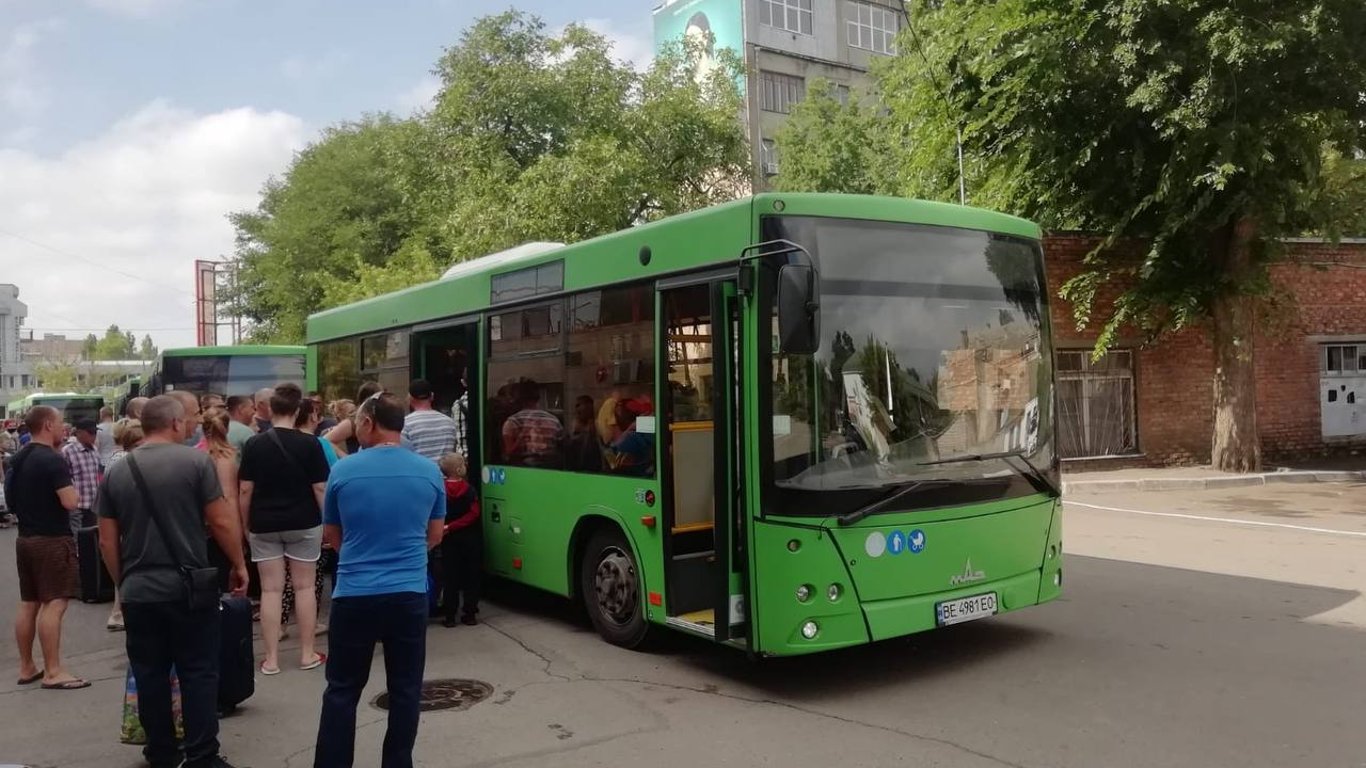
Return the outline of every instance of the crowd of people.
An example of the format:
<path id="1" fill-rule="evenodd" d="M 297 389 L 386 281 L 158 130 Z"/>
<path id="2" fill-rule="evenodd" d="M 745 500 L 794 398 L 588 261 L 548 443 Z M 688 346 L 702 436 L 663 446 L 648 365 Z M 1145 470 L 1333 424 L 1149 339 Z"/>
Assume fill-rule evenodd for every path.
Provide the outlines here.
<path id="1" fill-rule="evenodd" d="M 352 766 L 356 710 L 377 643 L 383 644 L 389 697 L 389 724 L 380 764 L 409 767 L 417 731 L 427 627 L 434 596 L 445 625 L 477 624 L 482 541 L 478 496 L 467 475 L 465 413 L 458 403 L 450 414 L 436 410 L 431 385 L 415 379 L 404 399 L 367 382 L 354 399 L 325 404 L 321 396 L 287 383 L 246 396 L 193 395 L 184 391 L 130 400 L 121 420 L 106 407 L 99 420 L 66 425 L 56 409 L 36 406 L 25 415 L 22 446 L 0 444 L 6 499 L 19 527 L 15 552 L 21 596 L 14 629 L 20 660 L 17 682 L 53 690 L 77 690 L 91 684 L 64 667 L 60 651 L 62 619 L 69 601 L 81 595 L 84 570 L 103 565 L 116 588 L 107 628 L 124 633 L 148 764 L 158 766 L 230 766 L 219 753 L 220 687 L 230 672 L 221 668 L 220 602 L 253 596 L 261 633 L 255 672 L 269 679 L 284 671 L 281 643 L 292 615 L 299 636 L 297 670 L 325 669 L 315 766 Z M 98 555 L 78 552 L 77 539 L 94 525 L 98 527 Z M 329 624 L 319 624 L 326 574 L 332 577 Z M 172 704 L 172 673 L 178 683 L 183 735 L 178 735 Z M 326 653 L 316 644 L 325 629 Z M 33 654 L 37 639 L 42 665 Z"/>

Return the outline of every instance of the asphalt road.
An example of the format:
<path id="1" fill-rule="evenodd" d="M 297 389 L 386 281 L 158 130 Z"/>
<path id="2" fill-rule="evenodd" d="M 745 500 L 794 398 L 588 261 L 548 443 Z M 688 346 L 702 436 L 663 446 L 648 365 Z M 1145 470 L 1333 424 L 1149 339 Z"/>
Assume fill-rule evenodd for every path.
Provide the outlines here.
<path id="1" fill-rule="evenodd" d="M 794 768 L 862 765 L 1059 767 L 1260 766 L 1366 766 L 1366 615 L 1360 596 L 1366 580 L 1366 486 L 1321 485 L 1178 493 L 1076 495 L 1066 511 L 1066 598 L 1048 606 L 848 652 L 751 664 L 737 653 L 673 635 L 650 653 L 625 652 L 605 645 L 559 600 L 507 590 L 487 606 L 480 628 L 430 629 L 428 677 L 475 678 L 493 686 L 492 697 L 466 710 L 424 714 L 417 758 L 425 766 L 758 765 Z M 75 671 L 99 681 L 89 691 L 57 692 L 14 688 L 12 642 L 0 646 L 0 761 L 46 766 L 139 766 L 137 749 L 116 744 L 124 666 L 118 637 L 102 630 L 105 605 L 72 608 L 66 643 Z M 322 674 L 287 669 L 279 678 L 258 678 L 258 694 L 241 713 L 223 722 L 224 751 L 242 766 L 310 765 Z M 358 765 L 376 764 L 384 713 L 363 705 L 358 733 Z M 12 530 L 0 534 L 0 602 L 13 602 Z"/>

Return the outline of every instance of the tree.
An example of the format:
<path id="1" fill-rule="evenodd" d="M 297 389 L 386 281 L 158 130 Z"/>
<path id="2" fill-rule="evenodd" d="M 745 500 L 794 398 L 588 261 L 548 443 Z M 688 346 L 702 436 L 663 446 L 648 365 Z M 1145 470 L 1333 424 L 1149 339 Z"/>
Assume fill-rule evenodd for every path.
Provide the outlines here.
<path id="1" fill-rule="evenodd" d="M 773 184 L 781 191 L 819 191 L 855 194 L 888 194 L 896 183 L 894 168 L 883 159 L 897 155 L 897 132 L 890 123 L 879 116 L 875 94 L 865 105 L 854 95 L 843 105 L 826 82 L 817 80 L 808 88 L 807 98 L 793 107 L 789 118 L 775 137 L 780 150 L 780 173 Z"/>
<path id="2" fill-rule="evenodd" d="M 1338 231 L 1331 217 L 1345 184 L 1334 184 L 1331 157 L 1349 157 L 1366 143 L 1366 63 L 1358 49 L 1366 34 L 1366 5 L 1350 0 L 1292 0 L 1231 6 L 1217 0 L 1067 0 L 1058 4 L 1021 0 L 924 2 L 910 13 L 912 27 L 898 40 L 901 53 L 876 73 L 888 121 L 903 128 L 912 151 L 897 155 L 894 181 L 883 190 L 954 201 L 958 191 L 957 135 L 961 132 L 971 202 L 1031 217 L 1049 228 L 1081 228 L 1108 236 L 1061 292 L 1074 303 L 1079 324 L 1100 323 L 1098 350 L 1112 343 L 1121 328 L 1133 328 L 1151 337 L 1199 324 L 1208 325 L 1215 350 L 1213 463 L 1220 469 L 1247 472 L 1261 463 L 1255 416 L 1254 339 L 1260 299 L 1270 292 L 1267 266 L 1276 258 L 1278 237 L 1311 231 Z M 1117 280 L 1128 286 L 1113 303 L 1097 306 L 1098 289 Z M 1145 244 L 1137 260 L 1114 247 L 1121 241 Z"/>
<path id="3" fill-rule="evenodd" d="M 84 341 L 81 354 L 83 359 L 88 360 L 92 360 L 96 358 L 98 348 L 99 338 L 93 333 L 89 333 Z"/>
<path id="4" fill-rule="evenodd" d="M 420 123 L 379 115 L 327 129 L 319 140 L 297 155 L 282 178 L 269 181 L 257 210 L 238 212 L 229 216 L 237 231 L 237 297 L 245 314 L 255 325 L 253 335 L 262 340 L 296 341 L 302 338 L 306 315 L 322 307 L 323 281 L 329 276 L 348 281 L 358 264 L 381 266 L 409 239 L 425 240 L 429 236 L 422 212 L 407 193 L 414 186 L 402 178 L 417 161 L 398 162 L 415 151 Z"/>
<path id="5" fill-rule="evenodd" d="M 735 83 L 740 64 L 731 58 L 700 83 L 682 46 L 666 52 L 644 73 L 614 58 L 604 37 L 577 25 L 551 35 L 536 17 L 511 12 L 478 20 L 435 66 L 444 85 L 430 113 L 402 121 L 383 115 L 332 128 L 296 158 L 284 175 L 268 183 L 259 208 L 230 216 L 237 231 L 238 299 L 258 338 L 292 342 L 301 338 L 308 313 L 433 277 L 450 264 L 533 240 L 577 241 L 734 197 L 747 176 L 747 149 L 738 119 L 742 106 Z"/>
<path id="6" fill-rule="evenodd" d="M 45 364 L 38 365 L 35 369 L 35 376 L 39 390 L 51 392 L 62 392 L 74 390 L 77 386 L 78 374 L 75 366 L 58 364 Z"/>
<path id="7" fill-rule="evenodd" d="M 131 333 L 124 334 L 116 323 L 108 328 L 103 338 L 97 342 L 93 359 L 100 360 L 125 360 L 134 357 L 135 340 Z"/>
<path id="8" fill-rule="evenodd" d="M 158 349 L 149 334 L 143 336 L 138 357 L 143 360 L 152 360 L 156 358 L 158 354 Z"/>

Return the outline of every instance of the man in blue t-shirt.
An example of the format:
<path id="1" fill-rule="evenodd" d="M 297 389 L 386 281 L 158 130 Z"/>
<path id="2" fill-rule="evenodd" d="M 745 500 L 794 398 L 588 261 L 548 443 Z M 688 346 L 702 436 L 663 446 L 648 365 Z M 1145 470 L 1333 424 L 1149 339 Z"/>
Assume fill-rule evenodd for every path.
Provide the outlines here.
<path id="1" fill-rule="evenodd" d="M 433 462 L 401 446 L 405 407 L 392 395 L 378 394 L 364 401 L 356 416 L 356 434 L 364 449 L 336 465 L 328 480 L 323 511 L 324 541 L 337 550 L 339 558 L 331 612 L 326 680 L 314 766 L 352 766 L 357 706 L 368 678 L 376 643 L 383 643 L 389 699 L 388 729 L 383 746 L 382 766 L 409 766 L 418 728 L 428 614 L 427 589 L 427 552 L 441 541 L 446 510 L 443 476 Z"/>

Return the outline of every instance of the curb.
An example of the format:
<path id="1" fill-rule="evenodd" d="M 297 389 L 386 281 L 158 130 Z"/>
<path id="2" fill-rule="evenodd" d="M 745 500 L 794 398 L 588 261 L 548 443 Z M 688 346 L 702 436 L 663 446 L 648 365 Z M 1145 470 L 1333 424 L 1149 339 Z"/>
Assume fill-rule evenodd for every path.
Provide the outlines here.
<path id="1" fill-rule="evenodd" d="M 1063 493 L 1099 493 L 1123 491 L 1186 491 L 1253 487 L 1277 484 L 1323 483 L 1341 483 L 1366 481 L 1366 471 L 1279 471 L 1259 474 L 1220 476 L 1202 478 L 1138 478 L 1130 480 L 1088 480 L 1066 481 L 1062 483 Z"/>

